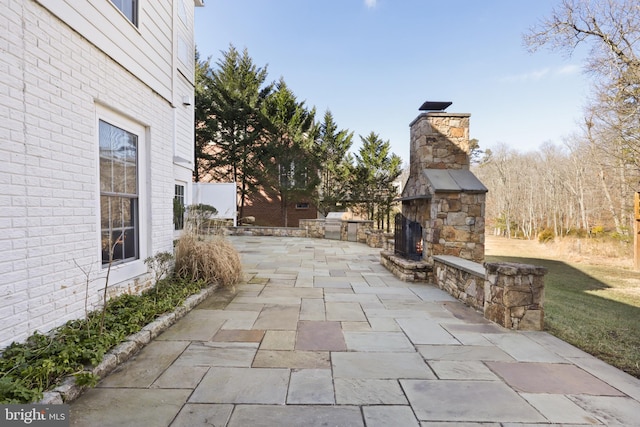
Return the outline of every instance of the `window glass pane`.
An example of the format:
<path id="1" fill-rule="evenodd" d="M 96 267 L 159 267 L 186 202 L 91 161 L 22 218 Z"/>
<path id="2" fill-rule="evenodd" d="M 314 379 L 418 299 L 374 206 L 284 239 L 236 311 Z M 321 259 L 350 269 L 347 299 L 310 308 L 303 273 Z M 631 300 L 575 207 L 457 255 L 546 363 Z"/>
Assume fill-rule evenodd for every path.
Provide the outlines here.
<path id="1" fill-rule="evenodd" d="M 124 225 L 123 212 L 123 208 L 121 198 L 117 197 L 111 197 L 111 210 L 110 227 L 114 229 L 118 228 L 122 228 Z"/>
<path id="2" fill-rule="evenodd" d="M 100 159 L 100 191 L 105 192 L 113 192 L 113 181 L 112 160 L 101 156 Z"/>
<path id="3" fill-rule="evenodd" d="M 111 0 L 114 5 L 135 25 L 137 25 L 137 0 Z"/>
<path id="4" fill-rule="evenodd" d="M 132 227 L 136 225 L 136 213 L 137 209 L 136 208 L 137 200 L 133 199 L 126 198 L 122 198 L 122 205 L 121 203 L 122 209 L 123 218 L 122 227 Z"/>
<path id="5" fill-rule="evenodd" d="M 125 193 L 125 164 L 119 161 L 114 161 L 112 165 L 113 165 L 112 190 L 112 192 L 119 193 Z"/>
<path id="6" fill-rule="evenodd" d="M 116 230 L 111 233 L 112 238 L 111 239 L 111 248 L 113 252 L 113 260 L 121 260 L 125 259 L 124 254 L 124 230 Z"/>
<path id="7" fill-rule="evenodd" d="M 124 193 L 131 194 L 137 194 L 137 182 L 136 178 L 137 174 L 137 169 L 135 164 L 126 163 L 125 168 L 125 174 L 124 172 L 125 180 Z"/>
<path id="8" fill-rule="evenodd" d="M 123 161 L 136 162 L 136 152 L 137 138 L 133 135 L 119 128 L 112 127 L 113 131 L 111 133 L 112 140 L 111 145 L 113 157 Z"/>
<path id="9" fill-rule="evenodd" d="M 101 226 L 102 230 L 110 228 L 110 220 L 109 222 L 110 214 L 110 197 L 106 196 L 100 196 L 101 208 Z"/>
<path id="10" fill-rule="evenodd" d="M 100 156 L 111 157 L 111 140 L 112 142 L 111 132 L 112 126 L 103 121 L 99 121 L 99 136 Z"/>
<path id="11" fill-rule="evenodd" d="M 137 258 L 137 243 L 136 234 L 133 229 L 126 229 L 123 234 L 123 243 L 122 247 L 123 253 L 123 259 L 132 258 Z"/>
<path id="12" fill-rule="evenodd" d="M 110 241 L 109 237 L 110 233 L 107 229 L 106 231 L 103 230 L 101 234 L 102 261 L 104 265 L 105 264 L 109 262 L 109 255 Z"/>
<path id="13" fill-rule="evenodd" d="M 182 230 L 184 227 L 184 215 L 185 211 L 184 202 L 184 186 L 176 184 L 175 186 L 174 199 L 173 209 L 174 219 L 174 230 Z"/>

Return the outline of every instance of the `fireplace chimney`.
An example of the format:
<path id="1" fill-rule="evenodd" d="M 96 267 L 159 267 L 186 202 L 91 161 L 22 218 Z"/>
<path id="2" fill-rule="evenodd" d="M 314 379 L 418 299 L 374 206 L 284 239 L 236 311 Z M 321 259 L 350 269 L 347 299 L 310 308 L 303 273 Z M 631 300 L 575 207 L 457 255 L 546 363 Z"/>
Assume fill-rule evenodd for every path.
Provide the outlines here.
<path id="1" fill-rule="evenodd" d="M 484 223 L 485 195 L 488 190 L 470 171 L 469 142 L 469 125 L 470 113 L 451 113 L 443 111 L 452 103 L 427 101 L 420 108 L 421 113 L 410 125 L 410 173 L 402 195 L 402 213 L 410 221 L 416 221 L 422 225 L 425 245 L 422 258 L 428 259 L 434 255 L 452 255 L 478 262 L 482 262 L 484 258 Z"/>

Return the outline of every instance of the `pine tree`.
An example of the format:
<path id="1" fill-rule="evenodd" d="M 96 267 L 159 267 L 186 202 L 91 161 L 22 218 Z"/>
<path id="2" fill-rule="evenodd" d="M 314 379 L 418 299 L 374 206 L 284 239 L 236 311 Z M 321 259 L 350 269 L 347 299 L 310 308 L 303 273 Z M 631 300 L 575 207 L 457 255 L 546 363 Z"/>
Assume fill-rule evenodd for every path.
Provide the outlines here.
<path id="1" fill-rule="evenodd" d="M 390 142 L 381 140 L 378 134 L 372 132 L 366 137 L 360 136 L 362 144 L 359 153 L 355 155 L 356 163 L 352 171 L 352 178 L 350 185 L 352 196 L 356 203 L 369 219 L 377 221 L 378 228 L 385 228 L 385 221 L 387 230 L 390 225 L 390 216 L 394 199 L 398 195 L 398 190 L 394 182 L 401 174 L 401 158 L 395 154 L 391 152 Z"/>
<path id="2" fill-rule="evenodd" d="M 318 192 L 318 199 L 316 203 L 318 210 L 325 215 L 332 211 L 339 210 L 338 205 L 347 200 L 348 192 L 347 184 L 351 167 L 351 157 L 347 155 L 352 143 L 353 133 L 346 130 L 339 130 L 331 112 L 327 110 L 324 116 L 324 120 L 319 129 L 319 135 L 316 141 L 316 149 L 320 164 L 320 184 Z"/>
<path id="3" fill-rule="evenodd" d="M 216 63 L 216 68 L 208 72 L 207 85 L 203 99 L 202 111 L 198 112 L 199 117 L 206 114 L 207 120 L 201 119 L 200 125 L 204 134 L 210 138 L 202 158 L 207 160 L 201 163 L 207 168 L 199 173 L 209 173 L 213 179 L 236 183 L 238 187 L 239 215 L 243 217 L 243 211 L 247 197 L 259 187 L 263 175 L 260 161 L 263 157 L 266 149 L 265 128 L 267 121 L 262 112 L 262 105 L 274 86 L 265 83 L 268 69 L 256 67 L 246 49 L 241 53 L 231 44 L 229 50 L 223 53 L 222 59 Z"/>
<path id="4" fill-rule="evenodd" d="M 200 60 L 199 53 L 196 49 L 195 56 L 195 95 L 194 112 L 195 116 L 194 131 L 194 157 L 195 165 L 193 174 L 195 183 L 201 181 L 202 177 L 211 167 L 211 162 L 213 158 L 208 148 L 214 137 L 217 126 L 217 122 L 212 112 L 212 104 L 211 93 L 212 81 L 211 74 L 210 59 L 204 60 Z"/>
<path id="5" fill-rule="evenodd" d="M 315 108 L 308 110 L 304 102 L 298 102 L 294 94 L 282 79 L 276 85 L 276 89 L 267 99 L 264 111 L 269 120 L 269 143 L 263 159 L 266 175 L 271 189 L 277 193 L 280 199 L 284 225 L 288 227 L 288 214 L 287 209 L 288 203 L 296 197 L 307 197 L 312 198 L 318 183 L 318 162 L 312 146 L 317 130 L 314 122 Z"/>

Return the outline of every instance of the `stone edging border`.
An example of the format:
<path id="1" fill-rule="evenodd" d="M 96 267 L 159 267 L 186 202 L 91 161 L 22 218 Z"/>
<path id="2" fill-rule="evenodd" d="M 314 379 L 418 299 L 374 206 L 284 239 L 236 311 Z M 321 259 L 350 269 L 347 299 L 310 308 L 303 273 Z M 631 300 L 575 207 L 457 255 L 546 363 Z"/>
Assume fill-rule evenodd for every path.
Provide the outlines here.
<path id="1" fill-rule="evenodd" d="M 101 362 L 88 372 L 92 373 L 102 379 L 112 372 L 117 367 L 128 360 L 155 338 L 188 313 L 196 306 L 220 288 L 216 286 L 210 286 L 190 296 L 172 312 L 163 315 L 145 326 L 138 332 L 129 336 L 122 342 L 105 354 Z M 42 399 L 35 404 L 58 404 L 69 403 L 78 398 L 88 387 L 76 384 L 75 376 L 69 375 L 56 387 L 50 391 L 44 391 Z"/>

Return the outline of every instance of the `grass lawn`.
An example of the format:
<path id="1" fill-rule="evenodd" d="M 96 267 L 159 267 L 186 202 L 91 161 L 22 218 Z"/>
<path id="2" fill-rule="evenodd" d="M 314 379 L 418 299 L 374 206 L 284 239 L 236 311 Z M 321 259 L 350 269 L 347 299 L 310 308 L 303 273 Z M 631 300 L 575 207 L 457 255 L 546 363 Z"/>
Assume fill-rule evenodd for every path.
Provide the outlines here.
<path id="1" fill-rule="evenodd" d="M 563 254 L 556 254 L 552 247 L 530 241 L 512 240 L 487 236 L 487 262 L 505 261 L 532 264 L 546 267 L 549 271 L 545 278 L 545 329 L 552 334 L 617 367 L 640 379 L 640 272 L 626 267 L 600 261 L 582 260 L 578 262 L 571 261 Z"/>

